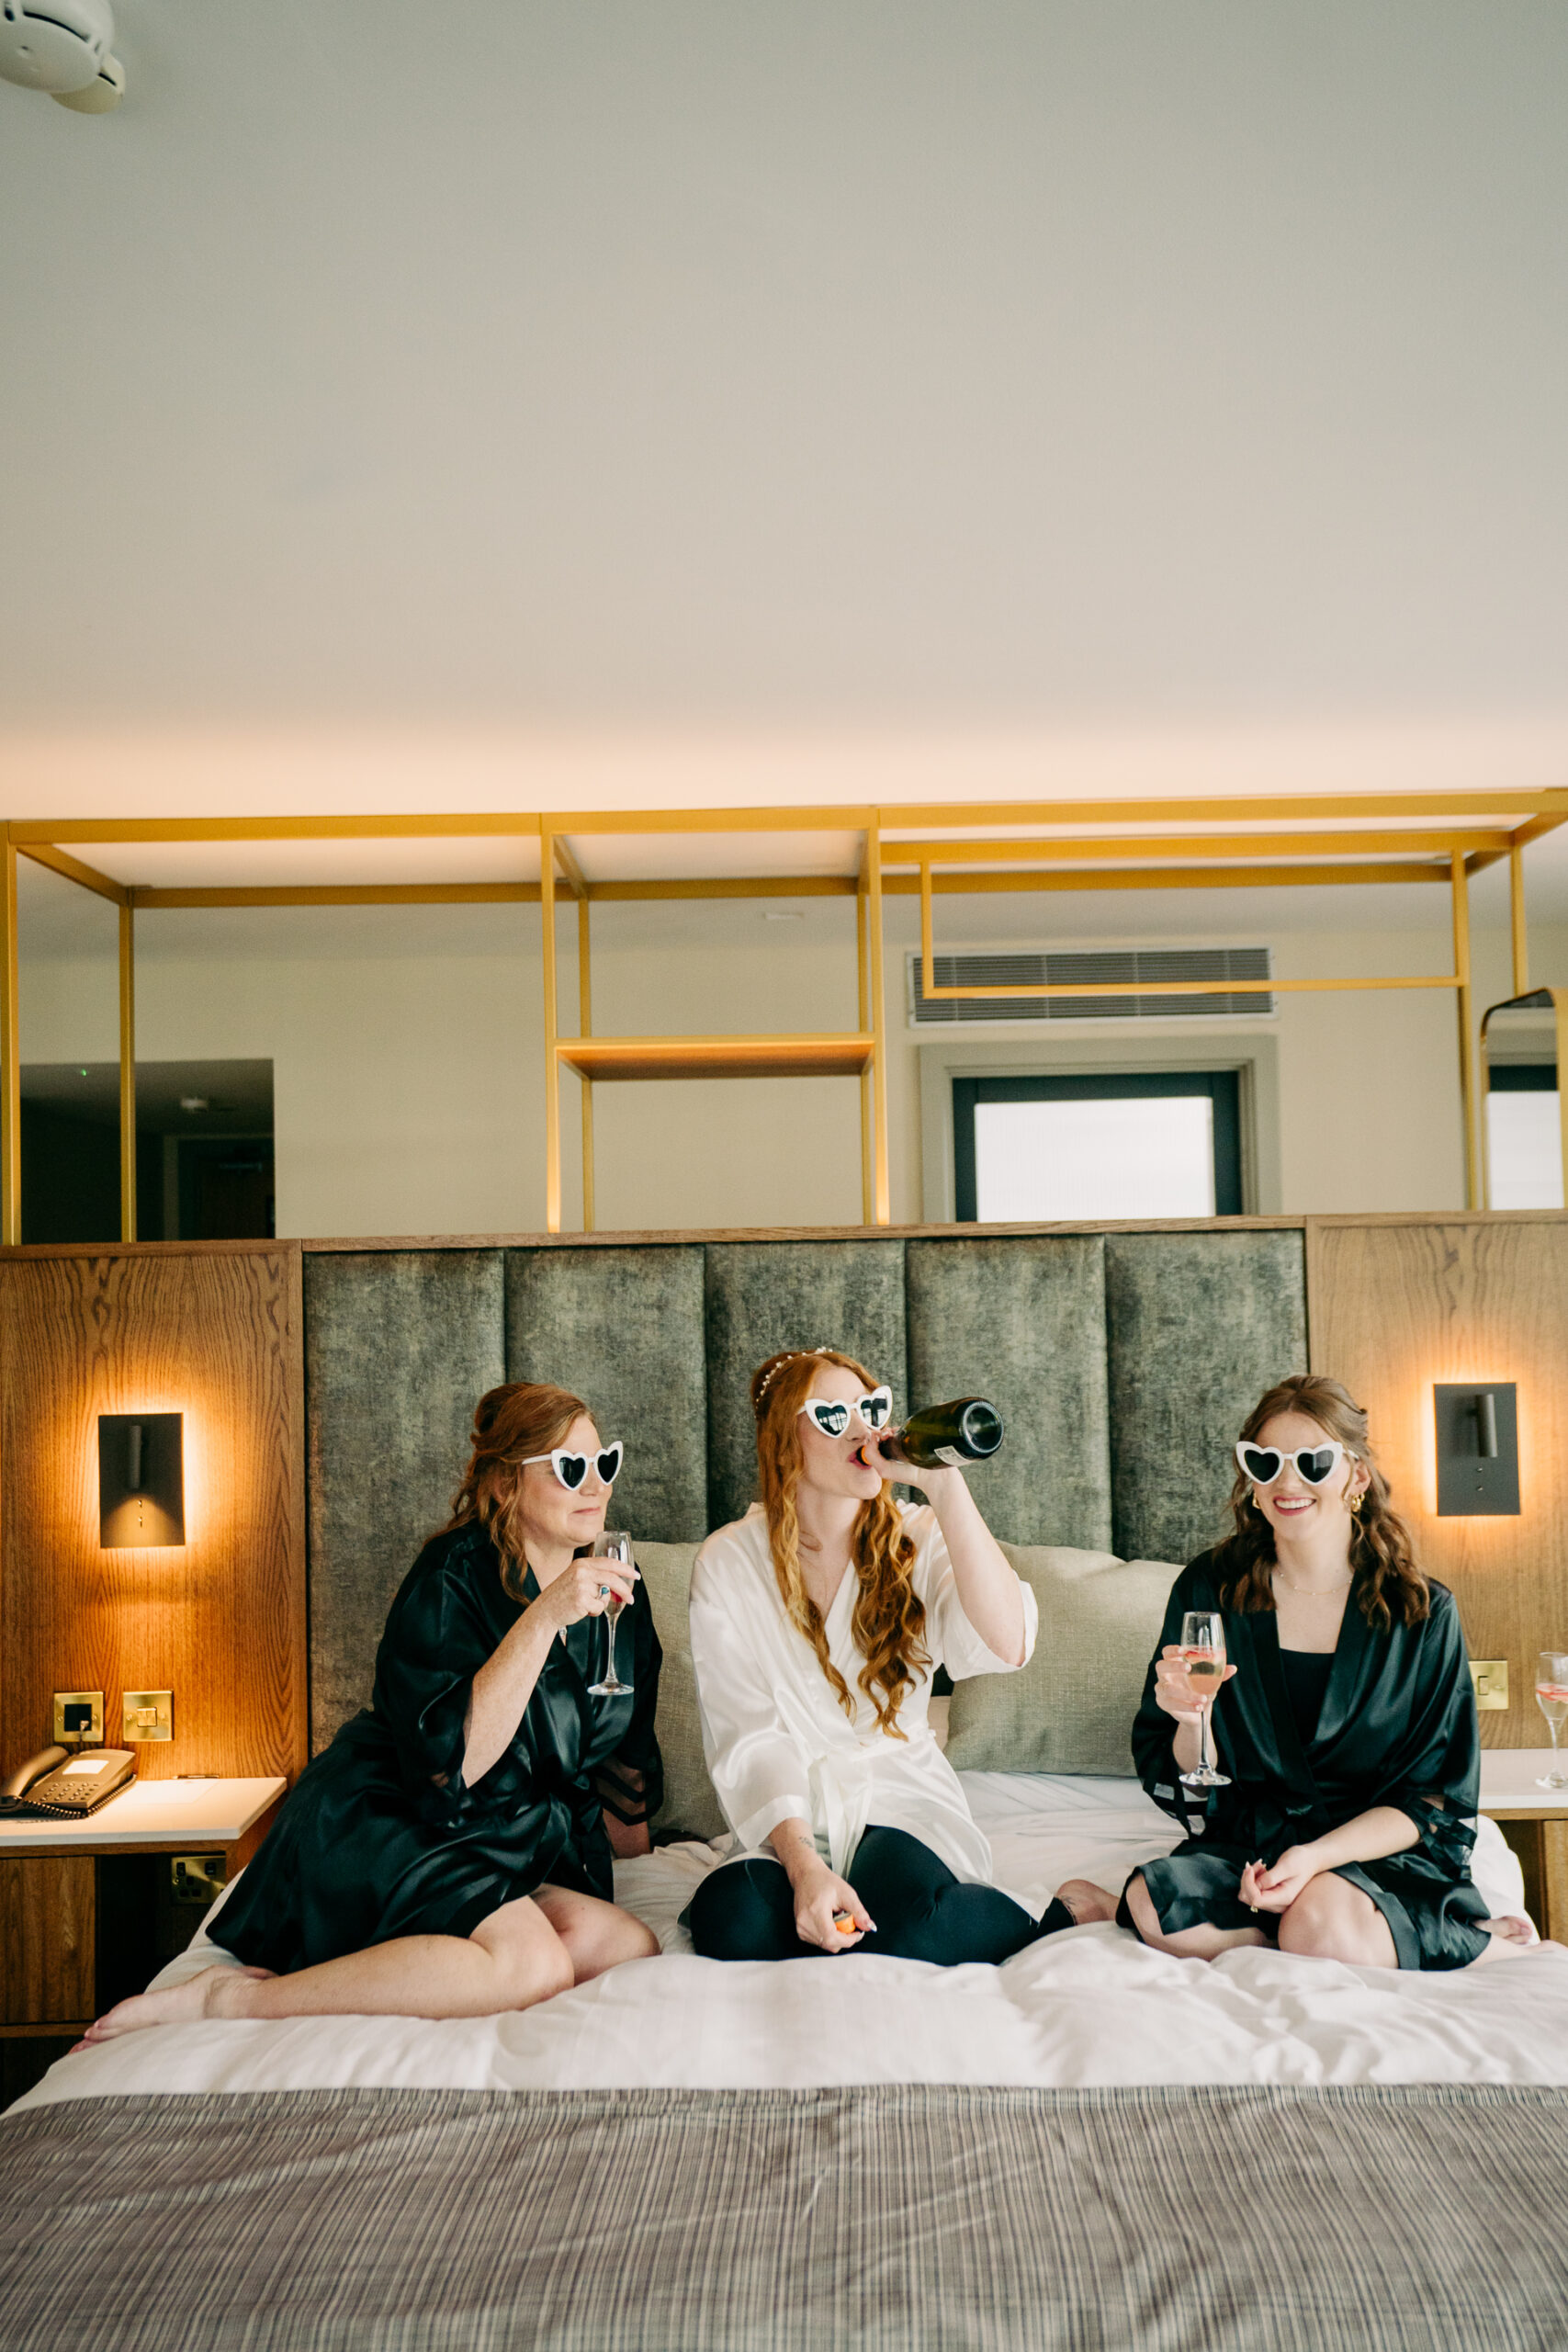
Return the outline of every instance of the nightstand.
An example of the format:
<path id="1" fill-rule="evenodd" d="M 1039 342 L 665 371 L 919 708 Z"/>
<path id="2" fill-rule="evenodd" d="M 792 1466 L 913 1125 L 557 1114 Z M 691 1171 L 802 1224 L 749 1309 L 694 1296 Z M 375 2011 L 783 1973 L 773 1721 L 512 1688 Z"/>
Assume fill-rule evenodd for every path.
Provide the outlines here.
<path id="1" fill-rule="evenodd" d="M 1568 1788 L 1554 1792 L 1536 1786 L 1537 1781 L 1553 1768 L 1551 1749 L 1484 1749 L 1482 1756 L 1480 1812 L 1498 1822 L 1507 1841 L 1519 1859 L 1525 1881 L 1527 1903 L 1543 1938 L 1552 1936 L 1568 1942 Z M 1556 1769 L 1568 1772 L 1568 1752 L 1560 1754 Z"/>
<path id="2" fill-rule="evenodd" d="M 256 1849 L 286 1788 L 281 1778 L 136 1781 L 82 1822 L 0 1818 L 0 1945 L 5 1960 L 0 1992 L 0 2105 L 20 2095 L 102 2009 L 134 1991 L 190 1940 L 203 1915 L 219 1865 L 225 1882 Z"/>

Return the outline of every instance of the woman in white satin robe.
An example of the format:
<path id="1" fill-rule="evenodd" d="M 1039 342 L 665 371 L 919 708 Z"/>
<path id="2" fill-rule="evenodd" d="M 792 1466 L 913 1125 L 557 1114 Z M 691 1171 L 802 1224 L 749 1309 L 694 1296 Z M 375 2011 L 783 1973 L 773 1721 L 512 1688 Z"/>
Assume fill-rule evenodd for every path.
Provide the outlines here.
<path id="1" fill-rule="evenodd" d="M 1030 1657 L 1037 1631 L 1036 1602 L 989 1534 L 959 1469 L 918 1470 L 883 1455 L 876 1438 L 890 1401 L 861 1363 L 834 1350 L 776 1355 L 752 1377 L 763 1500 L 704 1543 L 694 1567 L 690 1600 L 691 1641 L 708 1770 L 740 1852 L 705 1881 L 687 1915 L 699 1953 L 717 1959 L 772 1959 L 861 1951 L 937 1962 L 1003 1961 L 1043 1935 L 1110 1912 L 1100 1891 L 1074 1881 L 1039 1919 L 992 1883 L 992 1856 L 928 1722 L 932 1673 L 942 1665 L 953 1679 L 1018 1670 Z M 924 1507 L 896 1504 L 887 1483 L 895 1476 L 926 1491 Z"/>

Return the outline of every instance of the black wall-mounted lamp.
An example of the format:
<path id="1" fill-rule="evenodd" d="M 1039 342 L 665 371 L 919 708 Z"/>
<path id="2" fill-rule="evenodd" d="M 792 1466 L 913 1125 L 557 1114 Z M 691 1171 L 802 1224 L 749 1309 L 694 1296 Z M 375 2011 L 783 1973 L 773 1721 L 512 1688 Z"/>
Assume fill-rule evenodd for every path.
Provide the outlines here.
<path id="1" fill-rule="evenodd" d="M 1472 1383 L 1434 1385 L 1438 1471 L 1438 1515 L 1443 1516 L 1519 1515 L 1517 1384 L 1492 1383 L 1483 1386 Z"/>
<path id="2" fill-rule="evenodd" d="M 176 1413 L 104 1415 L 98 1417 L 100 1548 L 141 1548 L 179 1546 L 185 1544 L 183 1475 L 183 1415 Z"/>

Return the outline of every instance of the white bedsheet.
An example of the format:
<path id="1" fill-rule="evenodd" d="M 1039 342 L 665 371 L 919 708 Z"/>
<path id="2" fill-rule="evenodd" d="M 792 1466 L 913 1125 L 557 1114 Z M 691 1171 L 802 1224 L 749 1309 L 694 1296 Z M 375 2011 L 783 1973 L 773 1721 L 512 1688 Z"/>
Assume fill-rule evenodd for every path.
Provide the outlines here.
<path id="1" fill-rule="evenodd" d="M 62 2059 L 18 2107 L 113 2094 L 387 2086 L 560 2089 L 609 2086 L 761 2087 L 904 2082 L 1059 2086 L 1228 2082 L 1303 2085 L 1425 2081 L 1568 2085 L 1568 1958 L 1550 1953 L 1454 1973 L 1408 1974 L 1247 1950 L 1211 1964 L 1157 1955 L 1111 1926 L 1090 1926 L 1045 1939 L 1002 1967 L 945 1969 L 890 1959 L 723 1964 L 697 1959 L 677 1920 L 695 1883 L 721 1857 L 711 1848 L 688 1844 L 616 1868 L 617 1894 L 660 1934 L 661 1952 L 525 2012 L 456 2022 L 383 2018 L 205 2022 L 151 2030 Z M 964 1785 L 995 1850 L 997 1880 L 1043 1904 L 1061 1879 L 1082 1873 L 1116 1888 L 1138 1861 L 1168 1849 L 1179 1834 L 1133 1782 L 968 1773 Z M 1518 1867 L 1493 1824 L 1481 1823 L 1476 1875 L 1495 1910 L 1522 1909 Z M 203 1936 L 156 1981 L 172 1982 L 226 1955 Z"/>

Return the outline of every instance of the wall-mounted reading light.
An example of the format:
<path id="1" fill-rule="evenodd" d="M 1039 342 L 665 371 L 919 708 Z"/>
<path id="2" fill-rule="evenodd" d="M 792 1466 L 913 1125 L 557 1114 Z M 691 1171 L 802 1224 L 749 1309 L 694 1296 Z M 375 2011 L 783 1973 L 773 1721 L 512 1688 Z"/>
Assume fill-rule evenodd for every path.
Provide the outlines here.
<path id="1" fill-rule="evenodd" d="M 1495 1383 L 1481 1387 L 1472 1383 L 1434 1385 L 1438 1466 L 1438 1513 L 1441 1516 L 1516 1515 L 1520 1513 L 1516 1384 Z"/>
<path id="2" fill-rule="evenodd" d="M 183 1416 L 177 1413 L 99 1416 L 98 1432 L 101 1548 L 169 1547 L 185 1544 L 183 1476 Z"/>

